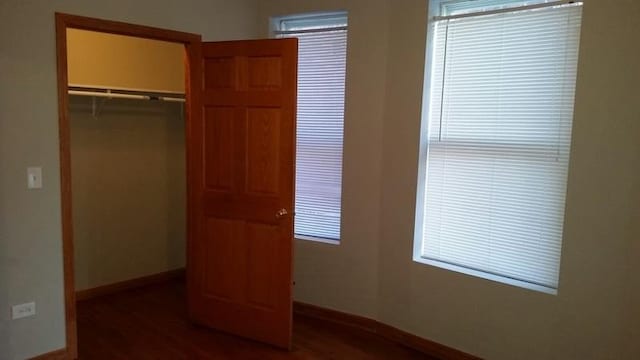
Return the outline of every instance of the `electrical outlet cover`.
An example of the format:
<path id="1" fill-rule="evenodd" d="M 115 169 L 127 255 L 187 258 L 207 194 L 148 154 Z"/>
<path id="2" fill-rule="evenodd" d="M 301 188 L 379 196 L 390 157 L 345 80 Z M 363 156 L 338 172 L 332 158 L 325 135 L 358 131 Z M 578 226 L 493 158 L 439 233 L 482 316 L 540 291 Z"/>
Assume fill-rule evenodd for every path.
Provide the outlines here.
<path id="1" fill-rule="evenodd" d="M 13 306 L 12 307 L 12 319 L 18 319 L 36 315 L 36 306 L 35 302 L 29 302 L 31 303 L 26 303 Z"/>

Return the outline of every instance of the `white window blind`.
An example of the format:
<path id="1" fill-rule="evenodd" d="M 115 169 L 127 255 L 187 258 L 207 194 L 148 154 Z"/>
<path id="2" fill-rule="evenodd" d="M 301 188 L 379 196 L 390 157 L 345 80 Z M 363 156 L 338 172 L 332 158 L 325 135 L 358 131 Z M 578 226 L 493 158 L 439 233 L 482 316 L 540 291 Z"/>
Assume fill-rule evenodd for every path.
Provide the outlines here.
<path id="1" fill-rule="evenodd" d="M 425 163 L 422 220 L 421 246 L 417 260 L 506 282 L 527 284 L 553 292 L 558 283 L 564 215 L 567 171 L 568 167 L 581 16 L 581 3 L 498 11 L 488 14 L 469 14 L 438 18 L 434 25 L 431 69 L 426 153 L 421 157 Z M 469 3 L 484 4 L 482 0 Z"/>
<path id="2" fill-rule="evenodd" d="M 278 23 L 277 37 L 295 37 L 299 38 L 298 71 L 298 94 L 296 168 L 296 191 L 294 232 L 298 237 L 340 240 L 342 165 L 344 107 L 347 35 L 347 21 L 346 14 L 307 16 L 281 19 Z"/>

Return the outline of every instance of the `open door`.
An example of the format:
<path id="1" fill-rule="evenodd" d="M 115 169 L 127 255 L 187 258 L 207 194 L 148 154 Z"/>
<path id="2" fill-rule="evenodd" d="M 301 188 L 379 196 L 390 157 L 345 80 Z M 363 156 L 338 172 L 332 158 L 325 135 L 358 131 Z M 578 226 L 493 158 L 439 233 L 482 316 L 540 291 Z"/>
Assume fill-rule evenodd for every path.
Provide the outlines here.
<path id="1" fill-rule="evenodd" d="M 227 332 L 286 348 L 291 347 L 292 300 L 293 205 L 294 201 L 296 92 L 297 78 L 297 39 L 276 39 L 203 43 L 200 55 L 188 60 L 191 74 L 190 95 L 192 119 L 188 133 L 190 215 L 187 271 L 189 315 L 194 322 Z"/>

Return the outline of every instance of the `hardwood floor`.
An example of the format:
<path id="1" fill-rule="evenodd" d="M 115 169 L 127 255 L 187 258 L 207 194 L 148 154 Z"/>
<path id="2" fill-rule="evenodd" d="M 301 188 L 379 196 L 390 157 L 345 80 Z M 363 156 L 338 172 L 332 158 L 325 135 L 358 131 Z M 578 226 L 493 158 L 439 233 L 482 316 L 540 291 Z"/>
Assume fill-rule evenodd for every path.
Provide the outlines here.
<path id="1" fill-rule="evenodd" d="M 169 282 L 80 302 L 77 307 L 79 360 L 158 359 L 324 359 L 431 359 L 415 351 L 388 341 L 374 334 L 346 326 L 301 316 L 294 317 L 293 350 L 289 352 L 251 341 L 192 325 L 186 319 L 184 282 L 177 280 Z"/>

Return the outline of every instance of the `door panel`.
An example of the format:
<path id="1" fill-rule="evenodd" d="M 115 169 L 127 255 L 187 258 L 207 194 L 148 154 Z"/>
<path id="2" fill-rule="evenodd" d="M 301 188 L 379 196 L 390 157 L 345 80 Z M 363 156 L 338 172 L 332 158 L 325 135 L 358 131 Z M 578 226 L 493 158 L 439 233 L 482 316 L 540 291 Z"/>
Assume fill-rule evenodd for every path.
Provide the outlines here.
<path id="1" fill-rule="evenodd" d="M 201 69 L 202 77 L 191 84 L 191 101 L 198 103 L 193 114 L 202 114 L 200 121 L 196 116 L 190 130 L 192 163 L 190 170 L 198 183 L 192 184 L 194 212 L 189 242 L 188 271 L 189 314 L 193 321 L 214 328 L 287 348 L 291 343 L 293 222 L 294 167 L 297 58 L 297 41 L 293 39 L 241 41 L 203 44 L 201 59 L 191 59 L 191 69 Z"/>
<path id="2" fill-rule="evenodd" d="M 205 139 L 204 160 L 207 165 L 205 168 L 205 178 L 206 188 L 212 190 L 231 190 L 233 186 L 233 172 L 228 170 L 232 167 L 234 150 L 234 133 L 233 129 L 234 117 L 234 107 L 210 107 L 205 110 Z"/>
<path id="3" fill-rule="evenodd" d="M 278 252 L 282 251 L 279 245 L 279 234 L 277 226 L 258 224 L 260 223 L 248 223 L 246 227 L 246 239 L 251 245 L 249 248 L 247 262 L 248 278 L 256 281 L 248 281 L 247 285 L 247 298 L 250 303 L 255 306 L 273 310 L 277 307 L 275 290 L 278 288 L 277 281 L 283 274 L 276 274 L 277 266 Z"/>
<path id="4" fill-rule="evenodd" d="M 238 296 L 234 292 L 233 279 L 229 275 L 238 271 L 238 264 L 231 261 L 238 250 L 236 239 L 236 224 L 232 221 L 213 218 L 209 218 L 207 222 L 207 229 L 206 254 L 208 258 L 220 257 L 220 261 L 214 261 L 205 263 L 203 290 L 203 295 L 207 297 L 230 301 Z M 217 274 L 225 274 L 222 276 Z"/>
<path id="5" fill-rule="evenodd" d="M 282 84 L 282 64 L 280 56 L 253 56 L 248 58 L 248 62 L 249 88 L 253 90 L 258 89 L 266 90 L 270 89 L 279 90 Z"/>
<path id="6" fill-rule="evenodd" d="M 235 82 L 235 62 L 233 57 L 229 56 L 230 57 L 210 57 L 204 59 L 204 89 L 230 89 L 234 87 Z"/>
<path id="7" fill-rule="evenodd" d="M 247 125 L 247 168 L 246 189 L 247 193 L 277 195 L 279 190 L 278 186 L 279 184 L 278 178 L 279 172 L 280 114 L 280 108 L 251 108 L 248 110 Z"/>

